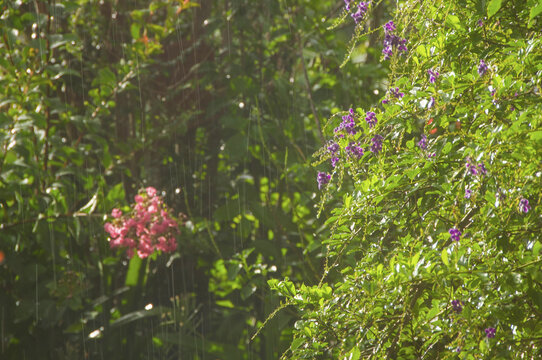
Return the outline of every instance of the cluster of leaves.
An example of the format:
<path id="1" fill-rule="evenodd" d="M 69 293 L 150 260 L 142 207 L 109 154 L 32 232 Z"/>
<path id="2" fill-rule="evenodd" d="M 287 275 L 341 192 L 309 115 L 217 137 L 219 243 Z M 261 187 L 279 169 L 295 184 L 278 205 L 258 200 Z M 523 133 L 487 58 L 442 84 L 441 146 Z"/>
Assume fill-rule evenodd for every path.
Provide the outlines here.
<path id="1" fill-rule="evenodd" d="M 493 1 L 399 1 L 393 20 L 401 37 L 408 39 L 409 54 L 405 57 L 393 56 L 389 62 L 390 70 L 388 85 L 392 92 L 403 96 L 385 96 L 383 103 L 370 108 L 361 107 L 353 114 L 355 130 L 338 136 L 330 131 L 340 148 L 331 152 L 328 145 L 317 153 L 322 169 L 332 173 L 322 200 L 343 196 L 342 201 L 327 221 L 332 230 L 331 236 L 324 242 L 329 250 L 321 283 L 315 286 L 296 286 L 295 280 L 271 281 L 270 286 L 286 299 L 282 306 L 295 305 L 302 318 L 295 323 L 294 340 L 284 358 L 391 358 L 412 359 L 539 358 L 542 354 L 542 252 L 542 162 L 542 45 L 540 35 L 542 5 L 534 1 Z M 354 142 L 366 150 L 362 157 L 347 156 L 346 147 Z M 376 135 L 382 136 L 382 151 L 368 151 Z M 363 119 L 368 111 L 374 112 L 378 122 L 369 124 Z M 332 116 L 330 129 L 338 126 L 337 118 Z M 339 157 L 331 167 L 328 160 Z M 341 185 L 349 186 L 341 192 Z"/>

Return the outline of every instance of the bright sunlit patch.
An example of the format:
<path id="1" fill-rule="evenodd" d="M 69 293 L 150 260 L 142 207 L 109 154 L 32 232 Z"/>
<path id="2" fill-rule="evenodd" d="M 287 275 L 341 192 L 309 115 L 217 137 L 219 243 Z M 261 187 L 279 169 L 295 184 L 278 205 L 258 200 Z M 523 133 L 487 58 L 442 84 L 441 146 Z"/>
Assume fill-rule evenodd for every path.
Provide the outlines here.
<path id="1" fill-rule="evenodd" d="M 153 308 L 153 304 L 150 303 L 145 306 L 145 310 L 151 310 Z"/>
<path id="2" fill-rule="evenodd" d="M 97 329 L 93 331 L 89 334 L 89 338 L 96 338 L 101 335 L 101 330 L 99 329 Z"/>
<path id="3" fill-rule="evenodd" d="M 245 105 L 243 102 L 240 102 L 239 104 L 239 108 L 243 109 Z"/>

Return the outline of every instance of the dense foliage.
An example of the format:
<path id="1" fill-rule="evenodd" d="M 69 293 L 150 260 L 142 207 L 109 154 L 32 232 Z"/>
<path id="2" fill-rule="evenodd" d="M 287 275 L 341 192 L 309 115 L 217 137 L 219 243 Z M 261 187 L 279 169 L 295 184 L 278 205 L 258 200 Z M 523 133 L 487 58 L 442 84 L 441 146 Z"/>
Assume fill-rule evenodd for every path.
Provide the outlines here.
<path id="1" fill-rule="evenodd" d="M 146 358 L 276 358 L 288 348 L 296 313 L 291 310 L 279 313 L 252 342 L 250 338 L 280 302 L 265 284 L 268 279 L 288 277 L 309 284 L 317 284 L 324 257 L 320 240 L 328 231 L 316 217 L 316 173 L 308 165 L 311 155 L 322 143 L 321 120 L 353 103 L 370 104 L 377 96 L 365 88 L 384 90 L 379 81 L 388 70 L 376 61 L 378 50 L 362 45 L 352 54 L 354 60 L 340 69 L 355 22 L 344 23 L 338 31 L 328 32 L 322 19 L 334 18 L 343 8 L 332 0 L 289 0 L 256 2 L 245 0 L 204 1 L 136 0 L 17 0 L 0 2 L 0 258 L 1 359 Z M 130 211 L 135 196 L 148 187 L 156 188 L 163 205 L 170 209 L 162 220 Z M 178 232 L 166 229 L 167 237 L 132 238 L 171 218 L 183 225 Z M 147 244 L 141 258 L 125 251 L 135 245 Z M 130 215 L 142 228 L 129 223 Z"/>
<path id="2" fill-rule="evenodd" d="M 300 0 L 259 1 L 239 0 L 17 0 L 0 2 L 0 355 L 1 359 L 44 358 L 199 359 L 358 358 L 539 358 L 542 347 L 542 216 L 541 212 L 542 158 L 542 67 L 541 34 L 542 4 L 535 0 L 378 1 Z"/>
<path id="3" fill-rule="evenodd" d="M 390 66 L 387 94 L 371 107 L 359 106 L 332 116 L 327 125 L 329 142 L 316 154 L 323 200 L 343 198 L 327 221 L 333 232 L 324 242 L 328 250 L 322 281 L 315 287 L 289 280 L 268 282 L 285 299 L 283 306 L 294 305 L 302 317 L 295 325 L 294 340 L 284 358 L 409 359 L 535 359 L 542 357 L 542 189 L 542 72 L 541 3 L 536 1 L 399 1 L 394 15 L 381 29 L 369 28 L 360 21 L 356 35 L 375 30 L 381 34 L 382 61 Z M 370 18 L 376 6 L 373 1 L 363 8 L 364 19 Z"/>

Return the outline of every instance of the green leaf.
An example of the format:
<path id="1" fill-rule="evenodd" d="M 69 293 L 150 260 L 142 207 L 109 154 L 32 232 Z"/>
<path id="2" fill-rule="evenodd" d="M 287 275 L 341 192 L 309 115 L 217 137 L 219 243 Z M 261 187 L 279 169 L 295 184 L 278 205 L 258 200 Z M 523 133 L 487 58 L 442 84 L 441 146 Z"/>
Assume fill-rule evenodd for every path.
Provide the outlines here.
<path id="1" fill-rule="evenodd" d="M 444 154 L 448 154 L 451 151 L 452 147 L 452 145 L 449 141 L 448 143 L 446 143 L 442 150 L 443 155 Z"/>
<path id="2" fill-rule="evenodd" d="M 537 240 L 533 246 L 532 251 L 533 251 L 533 255 L 538 256 L 542 248 L 542 246 L 541 242 L 538 241 Z"/>
<path id="3" fill-rule="evenodd" d="M 128 271 L 126 276 L 125 285 L 128 286 L 136 286 L 138 283 L 139 275 L 139 271 L 142 263 L 142 259 L 137 256 L 133 256 L 131 260 L 130 261 Z"/>
<path id="4" fill-rule="evenodd" d="M 359 360 L 361 356 L 360 350 L 356 347 L 354 347 L 345 358 L 345 359 L 350 360 Z"/>
<path id="5" fill-rule="evenodd" d="M 140 35 L 140 27 L 139 25 L 134 23 L 135 24 L 132 24 L 130 28 L 130 32 L 132 36 L 132 38 L 136 40 L 139 39 Z"/>
<path id="6" fill-rule="evenodd" d="M 458 17 L 454 15 L 448 15 L 446 19 L 446 23 L 450 26 L 458 30 L 461 29 L 461 25 L 459 17 Z"/>
<path id="7" fill-rule="evenodd" d="M 491 0 L 488 5 L 487 10 L 487 14 L 489 18 L 496 14 L 500 9 L 502 5 L 502 0 Z"/>
<path id="8" fill-rule="evenodd" d="M 140 310 L 132 312 L 122 316 L 111 323 L 111 326 L 114 327 L 126 325 L 135 321 L 143 319 L 147 317 L 159 315 L 165 310 L 159 307 L 156 307 L 150 310 Z"/>
<path id="9" fill-rule="evenodd" d="M 234 308 L 234 304 L 229 300 L 218 300 L 220 301 L 216 301 L 216 304 L 220 306 L 230 308 Z"/>
<path id="10" fill-rule="evenodd" d="M 106 199 L 113 205 L 117 202 L 119 202 L 125 199 L 125 193 L 123 183 L 121 182 L 111 188 L 107 194 Z"/>
<path id="11" fill-rule="evenodd" d="M 531 8 L 529 16 L 529 20 L 531 20 L 535 18 L 537 16 L 542 13 L 542 1 L 539 1 L 538 5 L 535 6 Z"/>
<path id="12" fill-rule="evenodd" d="M 424 45 L 420 45 L 416 48 L 416 52 L 422 56 L 423 57 L 428 57 L 429 55 L 427 50 L 425 46 Z"/>
<path id="13" fill-rule="evenodd" d="M 542 131 L 535 131 L 530 134 L 530 136 L 531 140 L 538 141 L 542 141 Z"/>
<path id="14" fill-rule="evenodd" d="M 291 344 L 291 350 L 296 350 L 302 343 L 303 345 L 304 339 L 302 338 L 297 338 L 293 340 Z"/>
<path id="15" fill-rule="evenodd" d="M 447 249 L 443 249 L 441 253 L 441 257 L 443 262 L 446 266 L 448 266 L 450 265 L 449 262 Z"/>

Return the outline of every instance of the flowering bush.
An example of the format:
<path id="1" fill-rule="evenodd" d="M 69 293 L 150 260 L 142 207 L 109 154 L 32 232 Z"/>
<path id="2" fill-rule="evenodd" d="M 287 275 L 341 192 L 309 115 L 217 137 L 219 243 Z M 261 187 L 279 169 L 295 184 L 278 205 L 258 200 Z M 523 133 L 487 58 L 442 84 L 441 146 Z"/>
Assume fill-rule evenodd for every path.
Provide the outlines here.
<path id="1" fill-rule="evenodd" d="M 542 9 L 532 1 L 487 1 L 484 9 L 480 2 L 452 2 L 437 0 L 429 3 L 407 0 L 398 2 L 396 18 L 382 26 L 384 65 L 391 67 L 386 96 L 370 109 L 350 109 L 333 136 L 334 167 L 319 178 L 323 207 L 328 198 L 342 199 L 342 205 L 332 210 L 328 223 L 333 235 L 323 241 L 329 251 L 319 285 L 295 284 L 287 279 L 270 281 L 269 285 L 300 311 L 300 317 L 295 326 L 294 339 L 285 358 L 418 359 L 542 358 L 542 312 L 542 225 L 541 200 L 542 116 L 540 60 L 542 56 L 542 39 L 539 32 Z M 328 168 L 329 149 L 316 152 L 315 166 Z M 353 147 L 370 149 L 351 157 Z M 331 117 L 329 124 L 337 124 L 336 116 Z M 365 34 L 355 32 L 360 41 Z M 365 18 L 371 17 L 370 6 Z"/>
<path id="2" fill-rule="evenodd" d="M 176 236 L 179 232 L 178 223 L 171 216 L 161 197 L 157 193 L 156 189 L 152 187 L 148 187 L 135 196 L 135 204 L 132 204 L 130 213 L 123 215 L 122 211 L 118 209 L 113 209 L 111 215 L 113 221 L 105 223 L 104 228 L 111 238 L 109 240 L 111 248 L 125 248 L 127 256 L 131 258 L 136 253 L 141 258 L 145 258 L 151 255 L 156 251 L 169 252 L 174 252 L 177 248 Z"/>

